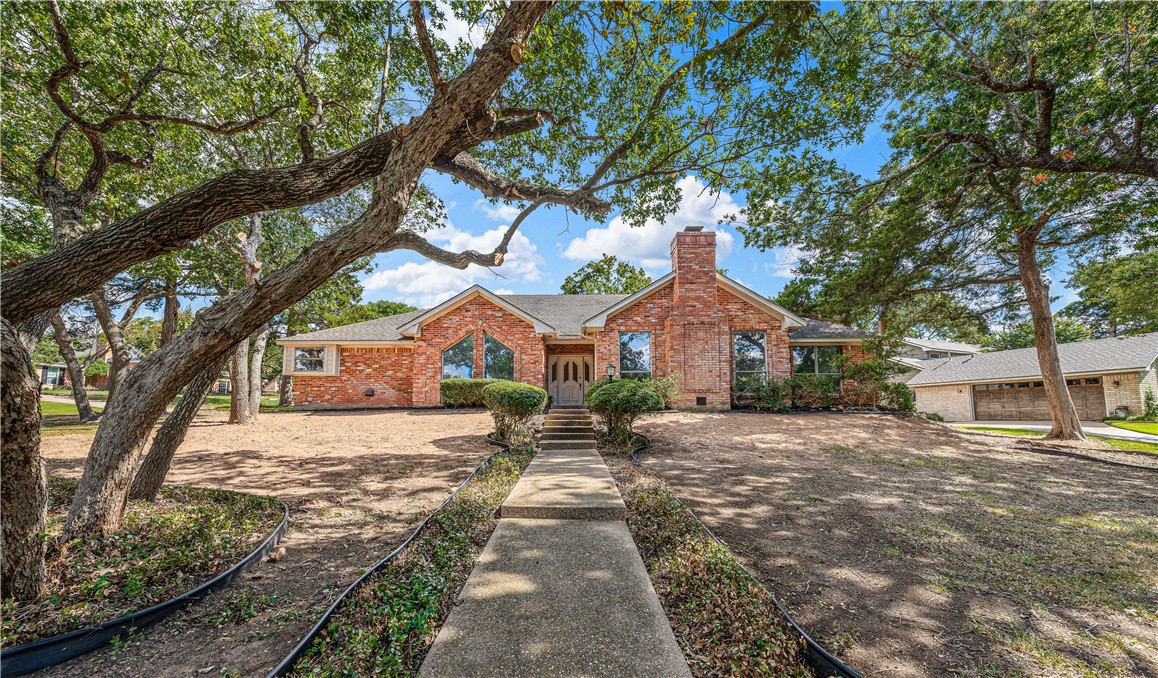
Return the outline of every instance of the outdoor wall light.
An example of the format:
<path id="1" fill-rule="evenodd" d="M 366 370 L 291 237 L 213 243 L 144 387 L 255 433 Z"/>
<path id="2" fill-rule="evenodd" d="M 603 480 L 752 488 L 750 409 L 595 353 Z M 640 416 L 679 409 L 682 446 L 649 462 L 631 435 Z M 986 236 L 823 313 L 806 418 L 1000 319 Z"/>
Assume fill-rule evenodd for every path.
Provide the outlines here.
<path id="1" fill-rule="evenodd" d="M 1118 380 L 1114 380 L 1113 383 L 1113 385 L 1115 388 L 1120 387 L 1120 381 Z"/>
<path id="2" fill-rule="evenodd" d="M 374 396 L 376 391 L 372 388 L 367 388 L 365 391 L 365 395 L 368 397 Z"/>
<path id="3" fill-rule="evenodd" d="M 609 380 L 613 380 L 615 372 L 615 365 L 609 361 L 605 368 L 607 376 Z"/>

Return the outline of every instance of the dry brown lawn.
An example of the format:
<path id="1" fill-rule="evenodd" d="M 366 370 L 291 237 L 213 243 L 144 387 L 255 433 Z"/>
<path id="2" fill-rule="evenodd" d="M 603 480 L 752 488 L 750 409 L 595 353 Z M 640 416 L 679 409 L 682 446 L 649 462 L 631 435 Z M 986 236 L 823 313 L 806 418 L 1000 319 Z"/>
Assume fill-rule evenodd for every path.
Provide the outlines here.
<path id="1" fill-rule="evenodd" d="M 1158 676 L 1158 474 L 1019 450 L 1013 440 L 956 431 L 930 422 L 879 415 L 793 415 L 665 413 L 648 417 L 637 428 L 655 442 L 642 461 L 692 506 L 710 528 L 722 537 L 817 639 L 865 676 Z M 1101 456 L 1136 463 L 1136 457 L 1103 452 Z"/>
<path id="2" fill-rule="evenodd" d="M 262 563 L 223 591 L 133 638 L 124 646 L 94 653 L 38 674 L 52 676 L 263 676 L 291 650 L 342 590 L 368 568 L 386 555 L 495 449 L 482 439 L 493 427 L 486 411 L 309 412 L 263 414 L 254 426 L 229 426 L 223 413 L 203 410 L 176 456 L 168 481 L 275 496 L 289 505 L 291 519 L 283 560 Z M 93 433 L 46 436 L 43 447 L 50 474 L 79 476 Z"/>

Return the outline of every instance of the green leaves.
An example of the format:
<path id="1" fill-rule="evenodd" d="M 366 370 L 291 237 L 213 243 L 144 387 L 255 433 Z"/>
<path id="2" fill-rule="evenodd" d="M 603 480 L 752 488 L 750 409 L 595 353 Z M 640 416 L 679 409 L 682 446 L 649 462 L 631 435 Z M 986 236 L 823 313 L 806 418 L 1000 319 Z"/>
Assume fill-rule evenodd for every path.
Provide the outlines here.
<path id="1" fill-rule="evenodd" d="M 606 254 L 599 260 L 588 263 L 567 277 L 561 286 L 563 294 L 631 294 L 651 284 L 651 277 L 641 268 L 619 260 L 613 255 Z"/>

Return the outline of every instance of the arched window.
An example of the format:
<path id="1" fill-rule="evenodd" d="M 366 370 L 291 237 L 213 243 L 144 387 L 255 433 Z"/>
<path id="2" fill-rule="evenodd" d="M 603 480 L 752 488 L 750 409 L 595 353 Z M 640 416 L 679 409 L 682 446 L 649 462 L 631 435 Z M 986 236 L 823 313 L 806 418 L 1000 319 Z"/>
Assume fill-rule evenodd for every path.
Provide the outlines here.
<path id="1" fill-rule="evenodd" d="M 514 351 L 489 334 L 484 333 L 484 377 L 490 379 L 514 380 Z"/>
<path id="2" fill-rule="evenodd" d="M 474 346 L 474 335 L 472 332 L 457 343 L 443 351 L 442 358 L 443 365 L 441 379 L 460 377 L 465 378 L 471 378 L 473 374 Z"/>

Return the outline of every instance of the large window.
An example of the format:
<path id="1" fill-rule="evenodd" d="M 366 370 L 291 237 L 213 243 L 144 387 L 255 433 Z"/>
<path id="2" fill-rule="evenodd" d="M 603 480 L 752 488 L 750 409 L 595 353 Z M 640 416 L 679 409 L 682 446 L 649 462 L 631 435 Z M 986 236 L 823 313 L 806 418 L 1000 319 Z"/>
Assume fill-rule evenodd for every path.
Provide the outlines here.
<path id="1" fill-rule="evenodd" d="M 474 351 L 474 335 L 472 332 L 457 343 L 443 351 L 443 357 L 442 379 L 458 377 L 467 378 L 473 377 Z"/>
<path id="2" fill-rule="evenodd" d="M 325 372 L 324 359 L 324 347 L 306 347 L 294 349 L 294 368 L 295 372 Z"/>
<path id="3" fill-rule="evenodd" d="M 651 332 L 619 332 L 620 360 L 620 375 L 625 378 L 642 378 L 647 379 L 651 377 Z"/>
<path id="4" fill-rule="evenodd" d="M 490 379 L 514 380 L 514 351 L 490 335 L 484 332 L 484 377 Z"/>
<path id="5" fill-rule="evenodd" d="M 840 375 L 839 357 L 841 353 L 840 347 L 832 346 L 799 346 L 792 348 L 794 373 L 801 374 Z"/>
<path id="6" fill-rule="evenodd" d="M 747 331 L 734 333 L 734 369 L 737 380 L 765 379 L 767 370 L 766 343 L 765 332 Z"/>

